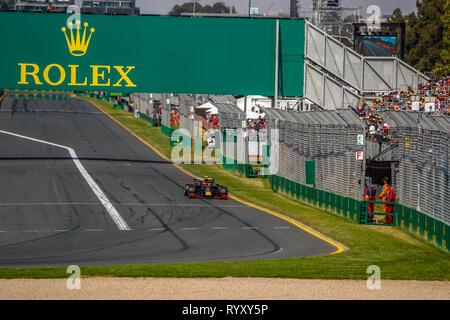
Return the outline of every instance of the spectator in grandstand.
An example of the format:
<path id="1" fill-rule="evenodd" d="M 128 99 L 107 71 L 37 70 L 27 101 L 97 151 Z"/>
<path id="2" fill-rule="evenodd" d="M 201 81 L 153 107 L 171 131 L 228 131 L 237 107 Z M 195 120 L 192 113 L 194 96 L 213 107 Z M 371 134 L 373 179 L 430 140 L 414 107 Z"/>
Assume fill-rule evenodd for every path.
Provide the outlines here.
<path id="1" fill-rule="evenodd" d="M 365 103 L 360 106 L 356 108 L 349 106 L 360 118 L 364 121 L 366 129 L 366 135 L 369 140 L 380 142 L 390 143 L 391 139 L 389 134 L 388 125 L 386 121 L 382 119 L 380 115 L 375 112 L 375 108 L 371 108 Z"/>
<path id="2" fill-rule="evenodd" d="M 218 120 L 217 115 L 213 115 L 213 117 L 211 119 L 211 123 L 215 126 L 219 125 L 218 124 Z"/>
<path id="3" fill-rule="evenodd" d="M 247 129 L 253 129 L 258 131 L 261 129 L 265 129 L 266 120 L 259 116 L 258 119 L 247 119 Z"/>

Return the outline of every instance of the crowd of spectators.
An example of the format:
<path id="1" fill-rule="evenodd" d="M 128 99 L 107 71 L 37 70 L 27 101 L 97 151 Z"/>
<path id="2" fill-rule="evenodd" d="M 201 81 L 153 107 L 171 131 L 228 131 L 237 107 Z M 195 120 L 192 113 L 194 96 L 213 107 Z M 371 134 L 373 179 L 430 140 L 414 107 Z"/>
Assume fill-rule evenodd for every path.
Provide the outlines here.
<path id="1" fill-rule="evenodd" d="M 406 110 L 428 112 L 434 115 L 450 115 L 450 90 L 449 92 L 450 77 L 443 77 L 438 80 L 429 81 L 424 84 L 419 84 L 417 90 L 413 90 L 410 86 L 407 90 L 389 93 L 373 99 L 373 105 L 381 109 Z"/>
<path id="2" fill-rule="evenodd" d="M 389 143 L 391 142 L 391 136 L 389 133 L 389 129 L 388 124 L 377 112 L 377 107 L 370 107 L 365 103 L 360 106 L 354 107 L 348 106 L 353 109 L 364 122 L 365 127 L 366 131 L 366 135 L 367 139 L 378 142 Z"/>
<path id="3" fill-rule="evenodd" d="M 258 119 L 247 119 L 247 129 L 253 129 L 258 131 L 261 129 L 265 129 L 266 127 L 266 120 L 259 116 Z"/>
<path id="4" fill-rule="evenodd" d="M 204 119 L 208 122 L 206 123 L 211 123 L 213 126 L 217 126 L 219 122 L 218 121 L 218 115 L 216 114 L 212 114 L 209 112 L 205 112 L 203 115 Z"/>
<path id="5" fill-rule="evenodd" d="M 355 107 L 349 106 L 364 122 L 366 130 L 366 136 L 369 140 L 386 143 L 391 143 L 391 137 L 388 124 L 380 115 L 380 111 L 387 110 L 407 110 L 412 111 L 427 112 L 434 115 L 443 115 L 450 116 L 450 90 L 449 92 L 450 77 L 444 77 L 435 81 L 428 81 L 427 83 L 419 85 L 417 90 L 408 89 L 400 92 L 393 92 L 377 97 L 372 100 L 372 107 L 365 103 Z"/>

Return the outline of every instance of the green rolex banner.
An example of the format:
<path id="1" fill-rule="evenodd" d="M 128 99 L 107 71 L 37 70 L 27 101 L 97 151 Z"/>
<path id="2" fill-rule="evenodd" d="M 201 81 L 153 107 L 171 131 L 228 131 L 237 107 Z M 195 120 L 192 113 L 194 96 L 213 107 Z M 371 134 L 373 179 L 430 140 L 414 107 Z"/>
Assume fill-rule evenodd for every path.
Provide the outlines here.
<path id="1" fill-rule="evenodd" d="M 79 91 L 188 93 L 217 94 L 247 94 L 274 95 L 275 71 L 275 19 L 208 18 L 137 16 L 82 15 L 80 20 L 71 21 L 67 14 L 48 14 L 0 12 L 0 88 Z M 280 20 L 279 96 L 303 96 L 305 24 L 303 20 Z"/>

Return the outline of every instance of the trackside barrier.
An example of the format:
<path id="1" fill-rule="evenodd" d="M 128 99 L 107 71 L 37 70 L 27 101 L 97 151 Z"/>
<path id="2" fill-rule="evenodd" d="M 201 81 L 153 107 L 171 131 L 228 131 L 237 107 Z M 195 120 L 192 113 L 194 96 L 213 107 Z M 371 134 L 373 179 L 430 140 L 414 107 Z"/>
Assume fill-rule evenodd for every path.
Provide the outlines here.
<path id="1" fill-rule="evenodd" d="M 360 224 L 376 225 L 380 225 L 391 226 L 396 225 L 396 215 L 398 203 L 394 202 L 374 201 L 364 201 L 363 203 L 362 210 L 359 221 Z M 368 204 L 374 204 L 392 205 L 393 207 L 392 213 L 383 213 L 375 211 L 370 213 L 368 210 Z M 378 223 L 378 216 L 385 216 L 386 220 L 388 216 L 392 218 L 391 222 Z M 374 218 L 368 218 L 371 214 Z"/>
<path id="2" fill-rule="evenodd" d="M 360 224 L 375 224 L 368 221 L 368 214 L 379 215 L 391 215 L 385 213 L 367 212 L 368 203 L 374 203 L 393 204 L 394 208 L 392 216 L 393 220 L 391 225 L 414 234 L 428 241 L 445 250 L 450 252 L 450 226 L 436 219 L 416 210 L 394 202 L 368 201 L 359 201 L 355 199 L 316 189 L 312 187 L 300 184 L 280 176 L 274 175 L 270 175 L 268 178 L 270 186 L 273 192 L 279 192 L 289 196 L 294 200 L 301 201 L 309 205 L 325 210 L 353 221 Z"/>
<path id="3" fill-rule="evenodd" d="M 156 119 L 151 117 L 146 114 L 139 112 L 139 114 L 140 118 L 144 120 L 149 123 L 152 127 L 156 127 L 160 126 L 160 123 L 159 119 Z"/>
<path id="4" fill-rule="evenodd" d="M 162 124 L 161 125 L 161 130 L 163 134 L 169 137 L 171 137 L 173 132 L 176 129 L 168 127 Z"/>

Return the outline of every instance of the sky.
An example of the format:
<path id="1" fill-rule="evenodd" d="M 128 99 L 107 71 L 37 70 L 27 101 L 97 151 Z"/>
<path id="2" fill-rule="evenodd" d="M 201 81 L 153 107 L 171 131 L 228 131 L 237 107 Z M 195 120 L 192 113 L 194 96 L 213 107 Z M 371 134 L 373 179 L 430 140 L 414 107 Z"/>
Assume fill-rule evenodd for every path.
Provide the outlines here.
<path id="1" fill-rule="evenodd" d="M 377 5 L 380 7 L 382 15 L 392 13 L 394 9 L 399 8 L 402 10 L 403 14 L 408 14 L 415 10 L 416 0 L 342 0 L 343 6 L 348 7 L 362 7 L 361 14 L 363 15 L 369 5 Z M 136 0 L 137 6 L 141 8 L 141 13 L 146 14 L 167 14 L 174 5 L 188 2 L 188 0 Z M 289 12 L 290 4 L 290 0 L 252 0 L 252 7 L 260 7 L 260 12 L 265 13 L 272 3 L 273 4 L 271 11 L 283 10 L 287 13 Z M 219 1 L 225 2 L 229 6 L 234 5 L 239 14 L 247 14 L 248 10 L 248 0 L 197 0 L 201 5 L 212 4 Z M 301 11 L 311 11 L 312 0 L 301 0 Z"/>

